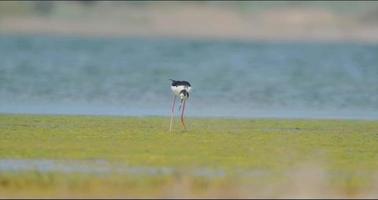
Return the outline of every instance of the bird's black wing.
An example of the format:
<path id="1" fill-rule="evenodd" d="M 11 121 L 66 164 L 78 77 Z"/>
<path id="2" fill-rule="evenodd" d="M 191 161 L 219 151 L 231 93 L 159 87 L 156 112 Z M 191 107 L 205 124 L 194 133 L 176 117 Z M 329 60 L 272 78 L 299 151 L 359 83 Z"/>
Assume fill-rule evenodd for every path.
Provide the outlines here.
<path id="1" fill-rule="evenodd" d="M 172 79 L 168 79 L 172 81 L 171 86 L 177 86 L 179 81 L 178 81 Z"/>
<path id="2" fill-rule="evenodd" d="M 175 86 L 186 86 L 191 87 L 190 83 L 187 81 L 178 81 L 171 79 L 170 79 L 172 82 L 172 84 L 170 85 Z"/>
<path id="3" fill-rule="evenodd" d="M 187 81 L 182 81 L 182 85 L 187 86 L 189 86 L 190 88 L 191 84 Z"/>

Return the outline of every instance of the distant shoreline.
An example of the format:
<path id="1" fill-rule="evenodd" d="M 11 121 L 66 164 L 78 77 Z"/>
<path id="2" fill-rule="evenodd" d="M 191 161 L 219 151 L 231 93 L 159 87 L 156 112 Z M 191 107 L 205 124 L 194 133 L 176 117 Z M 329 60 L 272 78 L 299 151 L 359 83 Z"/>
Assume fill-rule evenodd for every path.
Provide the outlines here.
<path id="1" fill-rule="evenodd" d="M 100 12 L 106 12 L 106 7 L 97 14 L 95 10 L 84 16 L 70 16 L 64 15 L 42 16 L 38 15 L 22 16 L 1 16 L 0 21 L 0 34 L 28 34 L 75 35 L 89 37 L 143 37 L 148 38 L 153 37 L 199 39 L 211 39 L 228 40 L 232 39 L 262 41 L 320 41 L 357 42 L 378 43 L 378 24 L 373 22 L 367 22 L 355 16 L 340 15 L 326 10 L 305 8 L 307 9 L 277 8 L 263 12 L 242 13 L 226 9 L 211 7 L 184 6 L 176 9 L 166 9 L 157 7 L 137 8 L 124 7 L 120 8 L 112 8 L 112 14 L 103 16 Z"/>

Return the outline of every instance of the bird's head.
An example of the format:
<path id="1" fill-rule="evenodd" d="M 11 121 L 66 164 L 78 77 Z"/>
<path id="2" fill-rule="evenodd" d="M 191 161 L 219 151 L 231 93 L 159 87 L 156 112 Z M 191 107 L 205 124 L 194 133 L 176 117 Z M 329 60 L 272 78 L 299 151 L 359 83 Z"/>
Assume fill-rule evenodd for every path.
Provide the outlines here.
<path id="1" fill-rule="evenodd" d="M 184 89 L 185 90 L 180 91 L 179 96 L 181 100 L 185 100 L 189 98 L 189 92 L 188 91 Z"/>

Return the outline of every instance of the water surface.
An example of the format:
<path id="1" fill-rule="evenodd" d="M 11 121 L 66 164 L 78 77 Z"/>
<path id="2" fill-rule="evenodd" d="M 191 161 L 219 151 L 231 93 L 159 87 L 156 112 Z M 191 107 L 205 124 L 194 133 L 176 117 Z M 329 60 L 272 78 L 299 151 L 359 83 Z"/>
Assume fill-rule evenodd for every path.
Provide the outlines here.
<path id="1" fill-rule="evenodd" d="M 378 119 L 378 45 L 374 44 L 278 42 L 205 41 L 201 40 L 122 38 L 94 38 L 39 36 L 19 36 L 0 35 L 0 113 L 82 114 L 119 115 L 144 116 L 155 115 L 164 116 L 169 115 L 172 98 L 168 79 L 189 80 L 192 84 L 193 88 L 188 105 L 187 114 L 191 116 L 244 117 L 334 118 Z"/>

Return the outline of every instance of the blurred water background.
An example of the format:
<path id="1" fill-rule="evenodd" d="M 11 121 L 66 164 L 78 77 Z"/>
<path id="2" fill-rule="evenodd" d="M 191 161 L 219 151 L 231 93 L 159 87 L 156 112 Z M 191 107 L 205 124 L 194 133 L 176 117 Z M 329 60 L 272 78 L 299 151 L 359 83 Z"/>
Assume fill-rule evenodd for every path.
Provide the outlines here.
<path id="1" fill-rule="evenodd" d="M 378 33 L 378 2 L 317 3 L 313 2 L 208 2 L 171 3 L 147 2 L 1 2 L 0 8 L 0 113 L 65 114 L 125 115 L 130 116 L 169 116 L 172 98 L 169 79 L 189 80 L 193 88 L 186 115 L 201 117 L 238 117 L 337 118 L 378 119 Z M 101 15 L 110 10 L 109 14 Z"/>

